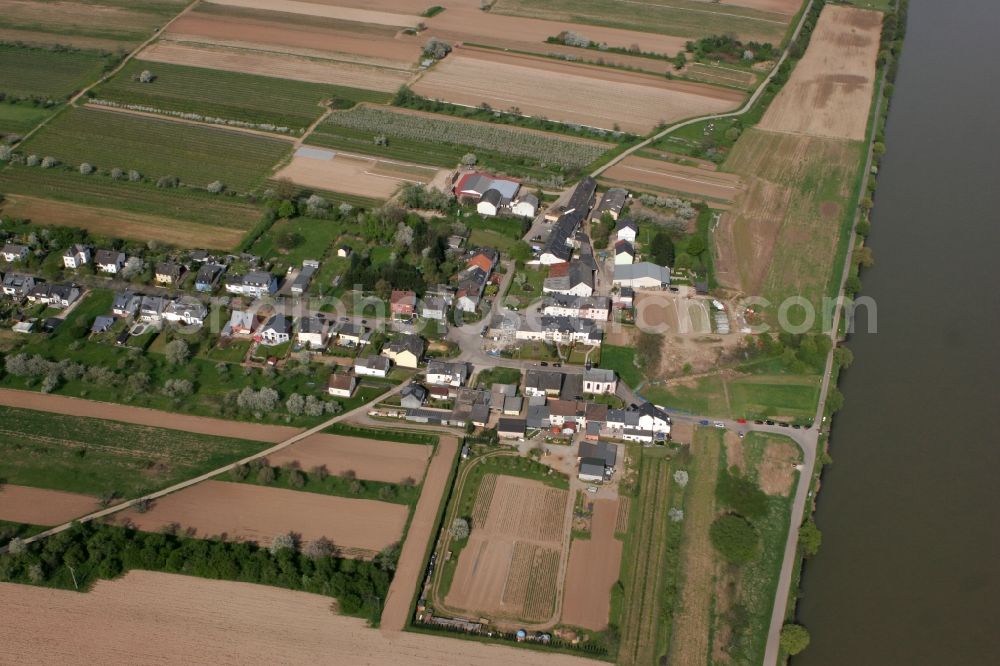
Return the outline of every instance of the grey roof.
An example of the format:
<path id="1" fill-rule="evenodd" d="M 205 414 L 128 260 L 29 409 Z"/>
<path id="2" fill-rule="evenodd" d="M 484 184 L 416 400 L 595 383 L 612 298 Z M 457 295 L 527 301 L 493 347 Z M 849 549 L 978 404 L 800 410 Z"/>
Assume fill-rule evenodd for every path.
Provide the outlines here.
<path id="1" fill-rule="evenodd" d="M 355 359 L 354 365 L 364 367 L 371 369 L 377 369 L 388 370 L 390 366 L 390 362 L 388 358 L 379 356 L 369 356 Z"/>
<path id="2" fill-rule="evenodd" d="M 565 276 L 550 277 L 545 279 L 543 285 L 544 289 L 567 291 L 575 287 L 581 283 L 593 289 L 594 283 L 594 277 L 593 270 L 583 262 L 573 260 L 570 262 L 568 271 Z"/>
<path id="3" fill-rule="evenodd" d="M 400 392 L 401 398 L 413 397 L 422 403 L 425 399 L 427 395 L 427 390 L 419 384 L 411 383 L 404 387 Z"/>
<path id="4" fill-rule="evenodd" d="M 191 313 L 195 318 L 204 319 L 208 313 L 208 308 L 199 300 L 191 297 L 181 296 L 178 300 L 171 302 L 166 306 L 165 311 L 180 314 L 187 312 Z"/>
<path id="5" fill-rule="evenodd" d="M 115 321 L 115 317 L 101 315 L 96 317 L 90 330 L 95 333 L 99 333 L 105 331 L 113 325 Z"/>
<path id="6" fill-rule="evenodd" d="M 225 270 L 225 266 L 213 263 L 206 263 L 199 268 L 196 277 L 196 284 L 212 284 L 219 275 Z"/>
<path id="7" fill-rule="evenodd" d="M 269 286 L 274 277 L 269 273 L 262 271 L 252 271 L 243 276 L 242 281 L 243 285 L 260 286 Z"/>
<path id="8" fill-rule="evenodd" d="M 488 421 L 490 412 L 489 405 L 481 404 L 476 404 L 471 407 L 470 420 L 476 423 L 485 423 Z"/>
<path id="9" fill-rule="evenodd" d="M 167 275 L 176 280 L 181 275 L 183 268 L 178 264 L 171 262 L 163 262 L 156 265 L 155 272 L 158 275 Z"/>
<path id="10" fill-rule="evenodd" d="M 537 208 L 539 201 L 537 197 L 532 194 L 528 193 L 518 197 L 518 202 L 525 202 L 530 204 Z"/>
<path id="11" fill-rule="evenodd" d="M 633 219 L 629 218 L 623 218 L 619 219 L 614 229 L 615 234 L 622 229 L 629 228 L 634 231 L 638 231 L 638 225 Z"/>
<path id="12" fill-rule="evenodd" d="M 614 281 L 632 280 L 642 278 L 651 278 L 657 280 L 662 284 L 669 284 L 670 280 L 670 270 L 665 267 L 659 266 L 650 262 L 642 262 L 634 264 L 623 264 L 615 265 L 614 270 Z"/>
<path id="13" fill-rule="evenodd" d="M 362 337 L 366 331 L 366 327 L 362 325 L 351 322 L 346 322 L 339 326 L 338 330 L 338 334 L 351 337 Z"/>
<path id="14" fill-rule="evenodd" d="M 525 387 L 536 388 L 540 390 L 551 391 L 560 391 L 563 380 L 563 373 L 554 371 L 545 371 L 532 369 L 528 369 L 526 373 L 525 383 Z"/>
<path id="15" fill-rule="evenodd" d="M 523 398 L 519 396 L 505 396 L 503 403 L 503 407 L 502 411 L 507 412 L 515 412 L 520 413 L 523 407 Z"/>
<path id="16" fill-rule="evenodd" d="M 111 250 L 105 250 L 101 249 L 96 251 L 95 256 L 95 263 L 102 265 L 121 263 L 125 261 L 125 254 L 122 252 Z"/>
<path id="17" fill-rule="evenodd" d="M 2 252 L 4 254 L 22 254 L 28 251 L 30 249 L 26 246 L 17 244 L 11 244 L 9 243 L 4 245 Z"/>
<path id="18" fill-rule="evenodd" d="M 615 253 L 618 254 L 623 253 L 627 253 L 632 256 L 635 256 L 635 250 L 633 244 L 627 240 L 623 239 L 615 242 Z"/>
<path id="19" fill-rule="evenodd" d="M 423 354 L 424 348 L 424 343 L 423 339 L 415 335 L 406 334 L 391 342 L 387 347 L 392 353 L 399 353 L 403 351 L 409 351 L 419 358 Z"/>
<path id="20" fill-rule="evenodd" d="M 613 369 L 596 368 L 592 368 L 584 372 L 584 381 L 613 382 L 615 379 L 615 373 Z"/>
<path id="21" fill-rule="evenodd" d="M 580 443 L 579 452 L 579 457 L 585 460 L 592 459 L 602 461 L 604 466 L 609 467 L 613 467 L 617 464 L 618 446 L 614 444 L 605 442 L 590 442 L 584 441 Z"/>
<path id="22" fill-rule="evenodd" d="M 465 182 L 461 184 L 463 192 L 475 192 L 484 197 L 487 192 L 492 189 L 498 192 L 503 200 L 509 202 L 517 192 L 520 187 L 520 183 L 504 179 L 499 179 L 483 174 L 474 174 L 465 179 Z"/>
<path id="23" fill-rule="evenodd" d="M 526 431 L 526 420 L 519 418 L 499 418 L 497 428 L 498 432 L 516 432 L 522 434 Z"/>
<path id="24" fill-rule="evenodd" d="M 447 305 L 444 299 L 436 296 L 425 296 L 421 305 L 421 311 L 444 311 L 447 309 Z"/>
<path id="25" fill-rule="evenodd" d="M 620 188 L 611 188 L 605 192 L 594 212 L 593 217 L 598 218 L 606 211 L 611 211 L 617 214 L 623 208 L 628 196 L 627 190 Z"/>
<path id="26" fill-rule="evenodd" d="M 575 400 L 581 398 L 583 394 L 583 377 L 579 374 L 566 374 L 564 380 L 562 388 L 560 392 L 560 399 L 565 400 Z"/>
<path id="27" fill-rule="evenodd" d="M 566 210 L 575 213 L 581 219 L 586 216 L 597 188 L 597 184 L 595 180 L 589 176 L 581 180 L 574 190 L 566 206 Z"/>
<path id="28" fill-rule="evenodd" d="M 605 468 L 600 459 L 582 459 L 579 469 L 579 473 L 583 475 L 603 477 L 605 472 Z"/>
<path id="29" fill-rule="evenodd" d="M 582 309 L 587 308 L 608 309 L 610 306 L 610 298 L 603 296 L 596 296 L 582 297 L 569 294 L 552 294 L 543 301 L 543 307 L 556 306 L 572 309 Z"/>
<path id="30" fill-rule="evenodd" d="M 325 326 L 325 321 L 317 317 L 306 316 L 299 319 L 299 331 L 302 333 L 322 333 Z"/>
<path id="31" fill-rule="evenodd" d="M 501 192 L 497 189 L 492 187 L 485 192 L 484 192 L 480 199 L 481 202 L 486 202 L 498 206 L 500 205 L 503 198 Z"/>
<path id="32" fill-rule="evenodd" d="M 537 428 L 544 428 L 550 426 L 549 415 L 549 409 L 547 405 L 529 405 L 527 416 L 527 423 L 528 427 Z"/>
<path id="33" fill-rule="evenodd" d="M 263 331 L 272 328 L 280 333 L 286 333 L 291 331 L 291 321 L 282 314 L 276 314 L 271 316 L 260 330 Z"/>

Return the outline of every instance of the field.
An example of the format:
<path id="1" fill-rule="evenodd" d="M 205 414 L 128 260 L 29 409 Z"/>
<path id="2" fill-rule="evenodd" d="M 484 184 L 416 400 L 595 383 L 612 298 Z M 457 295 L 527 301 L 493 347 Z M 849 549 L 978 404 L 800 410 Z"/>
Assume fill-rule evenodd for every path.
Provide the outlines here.
<path id="1" fill-rule="evenodd" d="M 260 443 L 92 418 L 63 416 L 46 412 L 0 407 L 1 456 L 0 477 L 11 483 L 96 495 L 113 492 L 128 497 L 136 496 L 199 474 L 251 454 L 263 448 Z"/>
<path id="2" fill-rule="evenodd" d="M 332 613 L 330 597 L 247 583 L 209 580 L 173 574 L 133 571 L 114 581 L 102 580 L 87 594 L 41 587 L 0 583 L 0 602 L 10 612 L 0 631 L 7 658 L 13 661 L 114 663 L 122 661 L 121 637 L 128 636 L 128 660 L 143 663 L 198 663 L 210 660 L 216 663 L 281 662 L 316 663 L 329 661 L 334 654 L 340 661 L 377 666 L 396 666 L 404 661 L 412 666 L 433 666 L 460 661 L 471 666 L 490 666 L 515 663 L 527 666 L 589 666 L 594 662 L 569 655 L 528 650 L 410 632 L 372 631 L 365 620 Z"/>
<path id="3" fill-rule="evenodd" d="M 632 155 L 602 173 L 603 177 L 631 186 L 630 189 L 647 190 L 654 193 L 669 192 L 692 198 L 723 202 L 731 202 L 742 189 L 740 178 L 734 174 L 717 172 L 694 166 L 687 166 L 660 159 Z"/>
<path id="4" fill-rule="evenodd" d="M 303 259 L 322 259 L 333 244 L 341 235 L 352 230 L 352 222 L 341 220 L 337 221 L 317 219 L 305 217 L 278 220 L 251 247 L 249 251 L 258 256 L 275 262 L 272 268 L 272 273 L 282 273 L 290 267 L 300 268 Z M 278 248 L 277 236 L 285 232 L 300 235 L 303 240 L 290 249 Z M 321 266 L 325 267 L 326 263 L 338 262 L 335 254 L 327 257 Z"/>
<path id="5" fill-rule="evenodd" d="M 423 75 L 412 88 L 418 95 L 474 107 L 486 103 L 497 109 L 506 110 L 515 107 L 523 114 L 606 129 L 618 128 L 643 135 L 657 125 L 686 117 L 729 110 L 737 106 L 744 96 L 739 92 L 698 83 L 673 81 L 651 76 L 587 65 L 565 63 L 542 58 L 463 48 L 460 53 L 454 53 Z M 574 98 L 574 104 L 565 103 L 570 96 Z M 483 77 L 484 68 L 491 74 Z"/>
<path id="6" fill-rule="evenodd" d="M 669 642 L 669 662 L 690 665 L 707 664 L 711 639 L 713 597 L 719 593 L 715 590 L 716 554 L 709 539 L 709 529 L 716 515 L 715 491 L 722 446 L 722 434 L 714 429 L 697 428 L 691 445 L 692 461 L 688 469 L 689 479 L 683 526 L 683 542 L 681 554 L 681 586 L 673 629 Z"/>
<path id="7" fill-rule="evenodd" d="M 46 412 L 48 416 L 38 418 L 60 420 L 61 415 L 75 417 L 66 421 L 77 422 L 81 416 L 143 426 L 155 429 L 170 429 L 197 434 L 234 437 L 244 440 L 272 443 L 280 442 L 302 431 L 297 428 L 250 423 L 165 412 L 146 408 L 88 400 L 30 391 L 0 389 L 0 405 L 35 412 Z"/>
<path id="8" fill-rule="evenodd" d="M 668 550 L 677 546 L 670 541 L 675 537 L 667 513 L 672 506 L 678 506 L 680 493 L 671 482 L 672 469 L 669 459 L 643 454 L 639 472 L 639 495 L 630 505 L 630 527 L 622 558 L 620 636 L 620 648 L 617 662 L 623 666 L 632 666 L 656 663 L 665 632 L 669 631 L 669 625 L 663 621 L 670 613 L 666 591 L 667 581 L 675 574 L 672 569 L 675 564 L 668 561 Z"/>
<path id="9" fill-rule="evenodd" d="M 762 296 L 772 302 L 771 317 L 782 300 L 790 296 L 800 296 L 819 306 L 837 262 L 845 232 L 853 218 L 853 207 L 848 203 L 856 191 L 859 172 L 862 167 L 864 146 L 861 142 L 819 138 L 751 129 L 745 132 L 736 143 L 724 166 L 727 171 L 740 175 L 747 185 L 733 209 L 724 214 L 714 234 L 716 246 L 716 272 L 719 283 L 747 294 Z"/>
<path id="10" fill-rule="evenodd" d="M 322 101 L 331 100 L 343 105 L 382 96 L 360 90 L 271 77 L 133 59 L 110 81 L 96 88 L 95 93 L 98 98 L 124 104 L 140 105 L 170 111 L 198 114 L 255 123 L 265 123 L 297 130 L 306 128 L 323 113 Z M 144 70 L 152 71 L 156 77 L 153 83 L 140 83 L 137 75 Z"/>
<path id="11" fill-rule="evenodd" d="M 540 623 L 549 623 L 555 608 L 560 560 L 565 526 L 565 511 L 568 493 L 535 481 L 502 475 L 498 476 L 487 475 L 483 480 L 471 518 L 472 532 L 460 554 L 451 587 L 445 600 L 447 605 L 473 615 Z"/>
<path id="12" fill-rule="evenodd" d="M 617 374 L 625 383 L 634 388 L 645 379 L 643 371 L 635 365 L 635 349 L 630 347 L 617 346 L 604 344 L 601 351 L 601 367 L 615 370 Z"/>
<path id="13" fill-rule="evenodd" d="M 153 240 L 174 246 L 229 250 L 235 247 L 260 214 L 254 207 L 218 199 L 209 200 L 205 197 L 173 195 L 148 187 L 131 187 L 118 183 L 57 172 L 31 172 L 26 168 L 7 171 L 0 176 L 0 187 L 4 188 L 6 199 L 0 207 L 5 214 L 39 223 L 82 228 L 97 236 L 146 241 Z M 205 222 L 163 217 L 134 209 L 153 210 L 157 203 L 165 204 L 163 210 L 181 217 L 207 218 L 216 213 L 218 225 L 214 227 Z M 30 192 L 44 196 L 65 197 L 82 203 L 74 203 L 11 193 L 15 191 Z M 111 209 L 102 206 L 114 204 L 131 210 Z M 149 195 L 149 200 L 140 200 L 144 195 Z"/>
<path id="14" fill-rule="evenodd" d="M 351 93 L 355 97 L 363 97 L 375 101 L 387 101 L 390 93 L 408 81 L 409 75 L 407 71 L 329 59 L 282 53 L 268 53 L 253 49 L 251 45 L 206 44 L 170 41 L 161 41 L 147 47 L 142 53 L 142 58 L 150 62 L 210 68 L 215 70 L 249 74 L 310 83 L 334 85 L 352 90 L 365 89 L 366 95 Z"/>
<path id="15" fill-rule="evenodd" d="M 410 15 L 337 6 L 333 3 L 325 3 L 301 2 L 297 0 L 213 0 L 214 4 L 239 7 L 251 9 L 278 11 L 315 17 L 337 19 L 370 24 L 391 26 L 397 28 L 415 28 L 420 19 L 419 15 Z"/>
<path id="16" fill-rule="evenodd" d="M 221 481 L 206 481 L 158 499 L 146 513 L 139 513 L 134 508 L 117 515 L 120 522 L 133 524 L 139 529 L 152 532 L 176 523 L 182 533 L 203 538 L 221 534 L 232 540 L 248 540 L 266 546 L 276 534 L 297 533 L 304 543 L 323 537 L 330 539 L 339 549 L 350 555 L 370 556 L 401 540 L 409 511 L 405 505 Z"/>
<path id="17" fill-rule="evenodd" d="M 297 462 L 300 468 L 307 469 L 324 464 L 332 475 L 338 475 L 347 470 L 353 470 L 359 479 L 397 484 L 410 477 L 420 483 L 432 451 L 432 446 L 413 444 L 404 444 L 336 435 L 316 434 L 296 443 L 275 454 L 268 456 L 268 462 L 273 466 L 280 466 L 289 462 Z"/>
<path id="18" fill-rule="evenodd" d="M 739 418 L 765 418 L 801 422 L 809 422 L 814 418 L 818 396 L 820 380 L 817 375 L 743 375 L 731 377 L 721 373 L 673 384 L 666 388 L 658 387 L 645 389 L 642 394 L 655 403 L 688 413 Z"/>
<path id="19" fill-rule="evenodd" d="M 56 44 L 113 51 L 130 49 L 151 35 L 153 31 L 182 10 L 187 3 L 183 0 L 157 0 L 153 2 L 124 2 L 120 0 L 89 0 L 49 2 L 45 0 L 6 0 L 0 20 L 0 39 L 12 42 L 20 41 L 33 44 L 50 45 Z"/>
<path id="20" fill-rule="evenodd" d="M 93 109 L 73 109 L 56 119 L 19 149 L 25 154 L 50 155 L 73 167 L 87 161 L 103 171 L 114 167 L 137 170 L 147 178 L 154 179 L 171 174 L 181 179 L 182 183 L 203 187 L 216 180 L 222 181 L 230 190 L 249 191 L 260 185 L 268 176 L 272 167 L 290 151 L 290 142 L 213 127 L 201 126 Z"/>
<path id="21" fill-rule="evenodd" d="M 276 174 L 275 178 L 286 178 L 301 186 L 336 192 L 347 192 L 369 198 L 385 199 L 394 195 L 400 185 L 407 183 L 427 183 L 434 179 L 440 172 L 436 168 L 341 153 L 307 146 L 303 146 L 296 151 L 290 163 Z"/>
<path id="22" fill-rule="evenodd" d="M 859 141 L 864 139 L 875 82 L 876 59 L 880 46 L 882 13 L 828 4 L 823 9 L 805 54 L 795 67 L 789 80 L 767 110 L 757 128 L 761 129 Z"/>
<path id="23" fill-rule="evenodd" d="M 601 632 L 608 627 L 611 589 L 618 579 L 622 552 L 622 543 L 615 538 L 619 516 L 619 500 L 595 500 L 592 519 L 590 538 L 584 540 L 574 539 L 571 546 L 565 586 L 565 594 L 561 618 L 561 623 Z"/>
<path id="24" fill-rule="evenodd" d="M 734 34 L 741 40 L 769 41 L 775 44 L 780 42 L 791 17 L 788 13 L 778 13 L 746 7 L 744 2 L 719 3 L 708 4 L 694 0 L 650 0 L 642 3 L 641 13 L 627 0 L 498 0 L 491 12 L 520 16 L 639 31 L 662 33 L 696 39 L 715 34 Z M 588 33 L 586 26 L 580 26 L 579 31 L 591 40 L 598 40 Z M 782 5 L 802 4 L 786 2 Z"/>
<path id="25" fill-rule="evenodd" d="M 473 152 L 481 162 L 501 169 L 506 165 L 519 166 L 526 161 L 531 165 L 554 163 L 567 167 L 583 167 L 614 146 L 607 143 L 562 137 L 541 132 L 408 110 L 381 108 L 363 105 L 349 111 L 334 113 L 309 136 L 310 143 L 335 148 L 452 168 L 458 164 L 465 153 Z M 388 137 L 388 146 L 376 146 L 372 140 L 377 134 Z"/>
<path id="26" fill-rule="evenodd" d="M 49 110 L 25 104 L 20 105 L 2 104 L 0 108 L 0 141 L 8 134 L 24 135 L 51 113 Z"/>
<path id="27" fill-rule="evenodd" d="M 0 91 L 11 96 L 29 97 L 34 96 L 56 100 L 62 100 L 92 81 L 97 79 L 111 59 L 107 56 L 93 51 L 56 51 L 43 48 L 20 47 L 0 43 Z"/>
<path id="28" fill-rule="evenodd" d="M 98 509 L 97 498 L 87 495 L 4 483 L 0 488 L 0 521 L 38 525 L 58 525 Z"/>

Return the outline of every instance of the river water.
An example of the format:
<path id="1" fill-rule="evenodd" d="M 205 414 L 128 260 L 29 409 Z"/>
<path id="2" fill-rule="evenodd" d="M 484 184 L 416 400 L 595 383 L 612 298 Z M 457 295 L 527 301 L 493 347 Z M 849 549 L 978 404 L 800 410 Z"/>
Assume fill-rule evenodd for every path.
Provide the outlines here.
<path id="1" fill-rule="evenodd" d="M 1000 50 L 995 33 L 1000 26 L 1000 3 L 996 0 L 912 0 L 905 47 L 887 127 L 888 152 L 882 166 L 870 239 L 877 265 L 863 274 L 864 292 L 878 303 L 878 333 L 857 333 L 848 341 L 856 360 L 841 382 L 847 403 L 834 422 L 831 452 L 834 462 L 825 475 L 816 518 L 825 538 L 819 555 L 806 566 L 798 618 L 812 633 L 812 645 L 794 661 L 794 666 L 1000 664 L 1000 437 L 998 422 L 1000 367 L 1000 167 Z"/>

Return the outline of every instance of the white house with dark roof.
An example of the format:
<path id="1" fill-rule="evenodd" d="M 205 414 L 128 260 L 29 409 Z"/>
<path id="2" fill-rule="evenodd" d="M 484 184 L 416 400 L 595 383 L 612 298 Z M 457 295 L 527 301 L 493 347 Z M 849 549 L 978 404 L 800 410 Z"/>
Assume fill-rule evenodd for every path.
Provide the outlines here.
<path id="1" fill-rule="evenodd" d="M 9 263 L 23 261 L 27 259 L 29 252 L 29 248 L 23 245 L 7 243 L 0 251 L 0 256 L 5 261 Z"/>
<path id="2" fill-rule="evenodd" d="M 115 295 L 112 306 L 112 312 L 114 316 L 125 318 L 130 317 L 135 315 L 139 309 L 141 302 L 141 296 L 128 291 L 124 291 Z"/>
<path id="3" fill-rule="evenodd" d="M 635 264 L 623 264 L 614 266 L 613 284 L 620 287 L 627 287 L 647 289 L 662 289 L 670 284 L 670 269 L 648 262 L 640 262 Z"/>
<path id="4" fill-rule="evenodd" d="M 617 380 L 615 372 L 611 369 L 593 368 L 585 370 L 583 380 L 583 392 L 591 394 L 614 394 L 617 388 Z"/>
<path id="5" fill-rule="evenodd" d="M 272 346 L 276 346 L 290 341 L 292 325 L 290 320 L 283 315 L 279 314 L 275 314 L 268 319 L 259 329 L 255 337 L 262 345 Z"/>
<path id="6" fill-rule="evenodd" d="M 431 360 L 428 364 L 426 375 L 426 380 L 428 384 L 443 386 L 460 387 L 467 381 L 469 373 L 469 368 L 467 363 L 463 362 L 449 362 L 438 360 Z"/>
<path id="7" fill-rule="evenodd" d="M 355 375 L 346 373 L 330 375 L 328 382 L 328 394 L 337 397 L 348 398 L 352 395 L 357 384 L 357 379 Z"/>
<path id="8" fill-rule="evenodd" d="M 532 194 L 522 194 L 512 202 L 511 209 L 512 214 L 522 217 L 534 218 L 536 216 L 539 204 L 538 198 Z"/>
<path id="9" fill-rule="evenodd" d="M 622 210 L 627 202 L 628 196 L 628 191 L 622 188 L 610 188 L 603 195 L 599 203 L 594 209 L 591 216 L 591 221 L 599 221 L 605 213 L 609 215 L 611 219 L 617 221 Z"/>
<path id="10" fill-rule="evenodd" d="M 94 258 L 94 262 L 97 269 L 100 272 L 113 275 L 121 271 L 125 264 L 126 258 L 125 253 L 112 250 L 105 250 L 101 249 L 96 251 Z"/>
<path id="11" fill-rule="evenodd" d="M 327 344 L 327 322 L 317 317 L 307 316 L 299 319 L 299 326 L 297 334 L 297 340 L 299 344 L 307 346 L 311 349 L 318 350 L 325 348 Z"/>
<path id="12" fill-rule="evenodd" d="M 77 269 L 90 262 L 91 252 L 89 247 L 79 244 L 75 244 L 65 251 L 62 257 L 64 267 L 68 269 Z"/>
<path id="13" fill-rule="evenodd" d="M 634 246 L 628 240 L 619 240 L 615 242 L 614 251 L 614 263 L 616 266 L 633 264 L 636 256 Z"/>
<path id="14" fill-rule="evenodd" d="M 616 240 L 626 240 L 629 242 L 634 244 L 637 236 L 638 228 L 638 224 L 633 220 L 629 218 L 624 218 L 619 220 L 614 229 L 615 237 Z"/>
<path id="15" fill-rule="evenodd" d="M 198 299 L 188 296 L 183 296 L 171 302 L 164 308 L 162 316 L 164 320 L 174 322 L 182 322 L 187 325 L 192 326 L 199 326 L 203 324 L 208 315 L 208 308 Z"/>
<path id="16" fill-rule="evenodd" d="M 139 316 L 140 320 L 148 323 L 158 323 L 162 320 L 162 316 L 166 306 L 166 300 L 157 296 L 150 296 L 142 296 L 139 309 Z"/>
<path id="17" fill-rule="evenodd" d="M 371 376 L 385 378 L 388 374 L 391 366 L 391 362 L 388 358 L 381 356 L 369 356 L 356 358 L 354 362 L 354 371 L 357 376 Z"/>

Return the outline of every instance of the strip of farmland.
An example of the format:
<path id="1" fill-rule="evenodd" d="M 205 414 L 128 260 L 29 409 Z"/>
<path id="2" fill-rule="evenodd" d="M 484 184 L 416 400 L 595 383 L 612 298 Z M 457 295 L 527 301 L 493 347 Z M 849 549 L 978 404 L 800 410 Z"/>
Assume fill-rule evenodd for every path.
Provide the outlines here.
<path id="1" fill-rule="evenodd" d="M 0 88 L 6 95 L 23 97 L 36 96 L 59 100 L 67 97 L 98 77 L 112 59 L 107 55 L 92 51 L 57 51 L 44 48 L 29 48 L 0 43 Z"/>
<path id="2" fill-rule="evenodd" d="M 634 186 L 634 189 L 643 189 L 643 185 L 650 186 L 655 190 L 665 190 L 695 197 L 700 197 L 727 202 L 731 201 L 742 189 L 740 178 L 734 174 L 717 172 L 699 168 L 686 166 L 666 161 L 632 155 L 604 172 L 604 177 Z"/>
<path id="3" fill-rule="evenodd" d="M 115 0 L 53 3 L 46 0 L 5 0 L 0 17 L 0 27 L 7 31 L 5 39 L 29 43 L 60 44 L 87 48 L 128 49 L 144 40 L 157 28 L 183 9 L 187 0 L 158 0 L 154 2 L 119 2 Z"/>
<path id="4" fill-rule="evenodd" d="M 8 521 L 22 524 L 43 525 L 58 525 L 93 511 L 97 506 L 97 498 L 89 495 L 4 483 L 0 488 L 0 521 Z"/>

